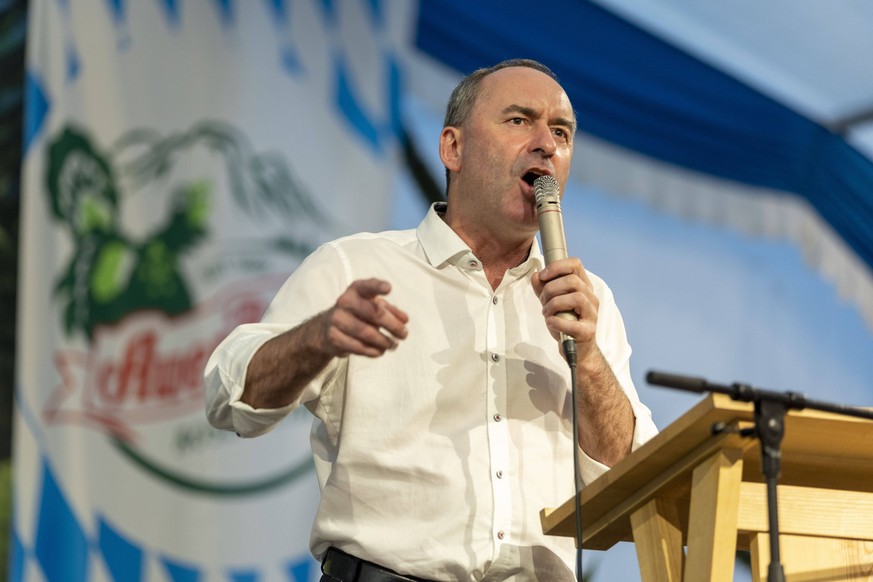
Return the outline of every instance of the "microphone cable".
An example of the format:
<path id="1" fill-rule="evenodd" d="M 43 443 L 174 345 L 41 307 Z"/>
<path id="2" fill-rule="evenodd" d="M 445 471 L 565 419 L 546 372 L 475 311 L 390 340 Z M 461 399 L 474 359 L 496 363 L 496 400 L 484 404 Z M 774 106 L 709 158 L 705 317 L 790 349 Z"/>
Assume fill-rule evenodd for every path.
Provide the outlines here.
<path id="1" fill-rule="evenodd" d="M 577 398 L 577 354 L 575 340 L 565 335 L 562 341 L 562 350 L 570 370 L 572 413 L 573 451 L 574 496 L 575 535 L 576 555 L 576 582 L 583 582 L 583 552 L 582 543 L 583 529 L 580 503 L 582 486 L 581 475 L 579 464 L 579 454 L 580 446 Z"/>

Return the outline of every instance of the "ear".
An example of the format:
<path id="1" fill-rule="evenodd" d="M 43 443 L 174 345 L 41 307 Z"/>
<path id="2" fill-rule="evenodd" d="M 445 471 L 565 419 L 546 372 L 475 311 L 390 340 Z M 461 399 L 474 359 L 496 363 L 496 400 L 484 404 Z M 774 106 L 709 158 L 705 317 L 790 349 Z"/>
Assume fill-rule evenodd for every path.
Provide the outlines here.
<path id="1" fill-rule="evenodd" d="M 461 131 L 458 127 L 444 127 L 440 135 L 440 146 L 439 150 L 442 163 L 450 172 L 458 172 L 461 167 L 461 156 L 462 144 Z"/>

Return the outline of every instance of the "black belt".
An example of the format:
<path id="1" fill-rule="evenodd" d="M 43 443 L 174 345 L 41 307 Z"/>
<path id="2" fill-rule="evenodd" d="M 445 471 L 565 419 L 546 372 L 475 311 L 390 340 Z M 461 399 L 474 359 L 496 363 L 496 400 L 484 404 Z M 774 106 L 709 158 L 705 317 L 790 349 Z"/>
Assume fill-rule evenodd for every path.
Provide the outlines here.
<path id="1" fill-rule="evenodd" d="M 423 579 L 402 575 L 373 563 L 355 557 L 332 547 L 327 550 L 322 563 L 322 572 L 332 578 L 342 582 L 429 582 Z"/>

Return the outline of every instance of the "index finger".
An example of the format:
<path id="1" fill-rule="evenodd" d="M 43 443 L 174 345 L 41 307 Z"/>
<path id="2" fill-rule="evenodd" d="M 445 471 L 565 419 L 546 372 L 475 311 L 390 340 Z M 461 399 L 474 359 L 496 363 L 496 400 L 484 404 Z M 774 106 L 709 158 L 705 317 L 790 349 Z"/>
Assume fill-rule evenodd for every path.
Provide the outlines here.
<path id="1" fill-rule="evenodd" d="M 399 320 L 403 323 L 408 323 L 409 317 L 404 311 L 389 303 L 386 300 L 383 305 Z"/>
<path id="2" fill-rule="evenodd" d="M 409 318 L 406 313 L 382 298 L 377 298 L 374 302 L 378 307 L 372 318 L 368 320 L 373 325 L 389 333 L 396 338 L 403 339 L 408 335 L 407 325 Z"/>
<path id="3" fill-rule="evenodd" d="M 391 289 L 391 285 L 386 281 L 375 278 L 357 280 L 352 284 L 359 296 L 365 299 L 371 299 L 380 295 L 385 295 L 389 293 Z"/>
<path id="4" fill-rule="evenodd" d="M 538 273 L 540 281 L 544 283 L 563 276 L 575 274 L 581 278 L 584 282 L 589 282 L 586 271 L 580 260 L 574 257 L 570 257 L 551 262 L 551 263 Z"/>

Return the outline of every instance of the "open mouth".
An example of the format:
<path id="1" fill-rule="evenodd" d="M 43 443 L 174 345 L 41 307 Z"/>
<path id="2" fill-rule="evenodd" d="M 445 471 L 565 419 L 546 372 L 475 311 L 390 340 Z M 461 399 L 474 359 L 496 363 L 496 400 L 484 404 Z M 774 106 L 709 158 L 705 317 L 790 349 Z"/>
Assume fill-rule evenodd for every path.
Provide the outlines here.
<path id="1" fill-rule="evenodd" d="M 522 180 L 528 184 L 528 185 L 533 186 L 535 180 L 541 176 L 546 174 L 543 172 L 533 171 L 529 171 L 522 176 Z"/>

